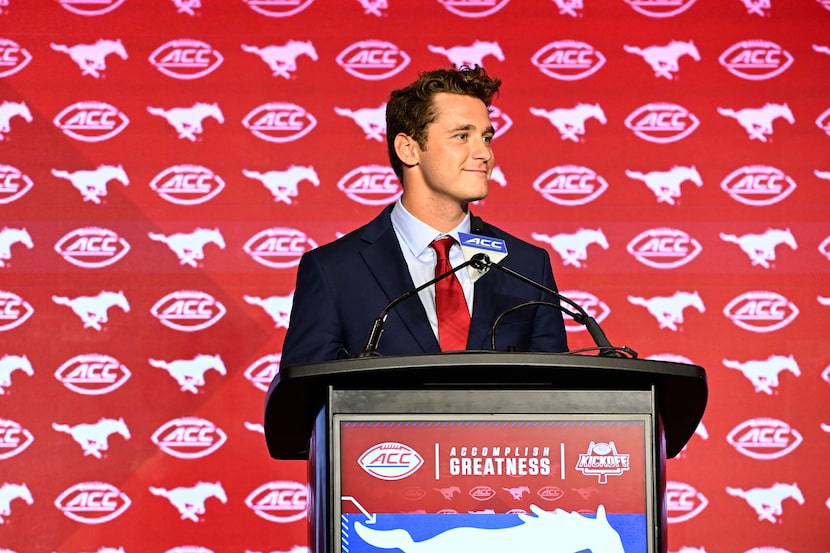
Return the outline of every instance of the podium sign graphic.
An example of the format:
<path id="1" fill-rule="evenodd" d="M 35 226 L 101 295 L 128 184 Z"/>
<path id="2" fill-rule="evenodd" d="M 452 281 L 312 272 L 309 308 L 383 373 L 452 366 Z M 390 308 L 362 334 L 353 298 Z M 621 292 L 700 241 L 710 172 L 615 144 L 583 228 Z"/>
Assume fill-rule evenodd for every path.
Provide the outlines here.
<path id="1" fill-rule="evenodd" d="M 648 529 L 652 497 L 651 417 L 647 415 L 399 415 L 348 415 L 334 415 L 335 451 L 341 452 L 335 463 L 335 497 L 339 497 L 340 532 L 334 550 L 358 553 L 397 548 L 406 553 L 425 550 L 436 551 L 476 550 L 480 552 L 514 550 L 531 551 L 549 540 L 565 540 L 578 546 L 573 551 L 588 550 L 612 553 L 644 553 L 653 550 Z"/>

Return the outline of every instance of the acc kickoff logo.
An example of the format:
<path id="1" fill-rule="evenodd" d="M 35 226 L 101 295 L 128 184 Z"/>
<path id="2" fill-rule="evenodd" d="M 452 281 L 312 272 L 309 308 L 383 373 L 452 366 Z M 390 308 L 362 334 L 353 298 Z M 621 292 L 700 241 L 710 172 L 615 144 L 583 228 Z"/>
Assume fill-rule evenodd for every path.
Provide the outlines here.
<path id="1" fill-rule="evenodd" d="M 55 378 L 68 389 L 79 394 L 93 396 L 108 394 L 123 385 L 131 376 L 129 369 L 118 360 L 108 355 L 92 353 L 78 355 L 66 361 L 55 371 Z"/>
<path id="2" fill-rule="evenodd" d="M 739 453 L 758 460 L 770 460 L 783 457 L 790 453 L 802 443 L 803 439 L 800 433 L 785 422 L 770 418 L 757 418 L 745 421 L 731 430 L 726 439 Z"/>
<path id="3" fill-rule="evenodd" d="M 747 80 L 763 80 L 772 78 L 782 73 L 792 65 L 794 59 L 792 55 L 777 44 L 766 40 L 749 40 L 736 43 L 722 53 L 719 59 L 720 64 L 734 75 Z"/>
<path id="4" fill-rule="evenodd" d="M 724 315 L 739 327 L 752 332 L 761 333 L 771 332 L 785 327 L 798 316 L 799 310 L 796 305 L 780 294 L 769 291 L 750 291 L 739 296 L 730 301 L 724 309 Z"/>
<path id="5" fill-rule="evenodd" d="M 28 51 L 15 42 L 9 39 L 0 38 L 0 78 L 8 77 L 20 71 L 31 61 L 32 57 Z"/>
<path id="6" fill-rule="evenodd" d="M 159 427 L 153 434 L 151 439 L 161 450 L 169 455 L 182 459 L 195 459 L 208 456 L 220 448 L 228 440 L 225 432 L 210 421 L 196 417 L 184 417 L 171 420 Z"/>
<path id="7" fill-rule="evenodd" d="M 301 257 L 305 253 L 317 247 L 317 243 L 300 230 L 288 228 L 269 228 L 258 233 L 249 239 L 243 247 L 244 251 L 257 262 L 268 267 L 280 269 L 292 268 L 298 265 Z"/>
<path id="8" fill-rule="evenodd" d="M 337 184 L 337 188 L 343 192 L 351 200 L 364 205 L 377 206 L 386 205 L 397 200 L 402 191 L 400 183 L 391 167 L 376 165 L 364 165 L 354 169 L 342 177 Z"/>
<path id="9" fill-rule="evenodd" d="M 0 290 L 0 332 L 7 331 L 22 325 L 34 312 L 34 308 L 21 297 L 11 292 Z"/>
<path id="10" fill-rule="evenodd" d="M 300 520 L 306 517 L 308 509 L 308 491 L 306 486 L 298 482 L 290 481 L 273 481 L 256 488 L 245 500 L 245 504 L 259 516 L 272 522 L 283 523 L 288 523 Z"/>
<path id="11" fill-rule="evenodd" d="M 86 524 L 98 524 L 110 521 L 116 518 L 126 511 L 131 504 L 130 498 L 116 487 L 111 484 L 102 482 L 84 482 L 75 485 L 67 489 L 56 498 L 54 504 L 67 517 L 78 522 Z"/>
<path id="12" fill-rule="evenodd" d="M 360 79 L 373 81 L 385 79 L 397 74 L 405 68 L 410 62 L 410 57 L 393 43 L 376 40 L 366 40 L 352 44 L 340 53 L 336 59 L 337 63 L 348 73 Z"/>
<path id="13" fill-rule="evenodd" d="M 105 141 L 119 134 L 129 123 L 127 116 L 115 107 L 105 102 L 91 101 L 83 101 L 71 105 L 65 108 L 56 116 L 53 122 L 64 134 L 79 141 L 92 143 Z"/>
<path id="14" fill-rule="evenodd" d="M 758 165 L 740 167 L 728 175 L 721 183 L 721 188 L 735 200 L 746 205 L 755 206 L 764 206 L 776 204 L 784 199 L 792 193 L 796 187 L 795 181 L 781 170 L 774 167 Z"/>
<path id="15" fill-rule="evenodd" d="M 187 332 L 203 330 L 215 324 L 226 312 L 225 306 L 208 293 L 200 291 L 182 290 L 168 294 L 152 306 L 151 312 L 162 324 L 172 329 Z"/>
<path id="16" fill-rule="evenodd" d="M 79 267 L 91 269 L 101 268 L 115 264 L 129 252 L 130 246 L 126 240 L 110 229 L 95 227 L 87 227 L 77 229 L 63 236 L 54 246 L 54 250 L 68 262 Z"/>
<path id="17" fill-rule="evenodd" d="M 629 242 L 626 249 L 637 261 L 654 268 L 661 269 L 674 269 L 687 264 L 697 256 L 702 250 L 701 244 L 695 239 L 682 230 L 667 228 L 655 228 L 644 231 Z"/>
<path id="18" fill-rule="evenodd" d="M 690 135 L 699 125 L 699 121 L 696 116 L 683 107 L 673 103 L 650 103 L 642 106 L 630 114 L 625 121 L 625 125 L 638 137 L 649 142 L 661 144 L 676 142 L 681 140 Z"/>
<path id="19" fill-rule="evenodd" d="M 20 198 L 28 192 L 34 185 L 32 179 L 15 167 L 8 165 L 0 164 L 0 204 L 9 204 Z"/>
<path id="20" fill-rule="evenodd" d="M 676 523 L 690 520 L 702 512 L 708 505 L 708 499 L 693 487 L 688 484 L 680 482 L 670 481 L 666 483 L 666 490 L 665 494 L 666 500 L 667 523 Z"/>
<path id="21" fill-rule="evenodd" d="M 591 441 L 585 454 L 580 454 L 575 468 L 587 476 L 598 476 L 598 484 L 606 484 L 608 475 L 619 476 L 630 469 L 630 454 L 619 454 L 613 441 L 607 443 L 603 442 L 595 442 Z"/>
<path id="22" fill-rule="evenodd" d="M 591 169 L 586 167 L 573 165 L 564 165 L 550 168 L 538 177 L 533 183 L 533 188 L 547 200 L 558 205 L 569 206 L 583 205 L 592 202 L 608 189 L 608 184 L 606 180 Z"/>
<path id="23" fill-rule="evenodd" d="M 357 460 L 358 465 L 369 474 L 378 479 L 390 481 L 403 479 L 413 474 L 424 464 L 424 460 L 419 453 L 407 445 L 396 442 L 383 442 L 375 445 L 366 450 Z"/>
<path id="24" fill-rule="evenodd" d="M 317 124 L 316 118 L 300 106 L 291 103 L 273 102 L 260 105 L 249 113 L 241 123 L 256 136 L 268 142 L 277 143 L 285 143 L 298 140 L 309 133 Z"/>
<path id="25" fill-rule="evenodd" d="M 158 194 L 164 200 L 177 205 L 197 205 L 206 203 L 212 199 L 224 189 L 225 183 L 222 178 L 206 167 L 198 165 L 181 164 L 169 167 L 154 177 L 150 184 L 150 188 Z"/>
<path id="26" fill-rule="evenodd" d="M 573 40 L 563 40 L 549 43 L 534 54 L 531 61 L 541 72 L 548 76 L 559 80 L 572 81 L 586 78 L 598 71 L 604 64 L 606 60 L 602 53 L 589 44 L 584 42 Z"/>
<path id="27" fill-rule="evenodd" d="M 190 39 L 180 39 L 170 41 L 160 46 L 150 55 L 149 62 L 164 74 L 173 78 L 183 80 L 191 80 L 203 77 L 214 71 L 223 61 L 222 55 L 210 45 L 202 41 Z"/>
<path id="28" fill-rule="evenodd" d="M 11 420 L 0 418 L 0 460 L 10 459 L 25 450 L 34 440 L 33 435 L 25 428 L 18 423 Z"/>

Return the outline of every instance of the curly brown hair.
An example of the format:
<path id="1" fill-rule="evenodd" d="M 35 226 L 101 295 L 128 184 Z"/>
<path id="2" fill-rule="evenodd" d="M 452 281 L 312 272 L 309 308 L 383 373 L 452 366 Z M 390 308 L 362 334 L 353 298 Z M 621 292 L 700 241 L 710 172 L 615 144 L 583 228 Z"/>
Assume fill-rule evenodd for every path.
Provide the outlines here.
<path id="1" fill-rule="evenodd" d="M 446 93 L 470 96 L 480 99 L 489 108 L 493 99 L 501 85 L 501 80 L 489 76 L 483 67 L 477 65 L 473 68 L 466 67 L 436 70 L 420 73 L 418 79 L 410 85 L 392 92 L 386 108 L 386 131 L 388 151 L 390 163 L 398 178 L 402 182 L 403 165 L 395 150 L 395 138 L 400 132 L 412 137 L 424 150 L 426 142 L 426 129 L 437 117 L 433 101 L 434 94 Z"/>

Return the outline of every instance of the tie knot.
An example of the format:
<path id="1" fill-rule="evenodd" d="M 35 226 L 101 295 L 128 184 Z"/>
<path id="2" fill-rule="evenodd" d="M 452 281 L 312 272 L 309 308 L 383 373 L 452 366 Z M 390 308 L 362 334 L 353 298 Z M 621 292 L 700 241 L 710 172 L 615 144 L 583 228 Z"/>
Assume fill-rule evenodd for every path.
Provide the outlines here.
<path id="1" fill-rule="evenodd" d="M 447 236 L 435 240 L 430 244 L 435 250 L 437 254 L 437 259 L 448 259 L 448 254 L 451 247 L 455 241 L 453 237 Z"/>

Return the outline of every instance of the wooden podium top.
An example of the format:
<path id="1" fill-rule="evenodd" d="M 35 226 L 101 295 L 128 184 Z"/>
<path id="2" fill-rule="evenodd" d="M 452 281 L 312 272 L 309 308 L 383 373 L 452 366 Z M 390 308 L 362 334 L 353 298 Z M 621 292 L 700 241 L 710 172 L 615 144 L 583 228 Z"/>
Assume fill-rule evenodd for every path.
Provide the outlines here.
<path id="1" fill-rule="evenodd" d="M 693 435 L 703 415 L 709 397 L 705 369 L 696 365 L 651 360 L 550 353 L 511 353 L 484 351 L 466 351 L 408 356 L 383 356 L 347 359 L 282 367 L 271 385 L 266 397 L 264 424 L 266 441 L 270 455 L 278 459 L 307 459 L 310 436 L 314 418 L 324 404 L 328 387 L 347 389 L 417 389 L 426 392 L 432 389 L 508 390 L 512 389 L 617 390 L 656 388 L 658 407 L 665 430 L 667 457 L 674 457 Z"/>

